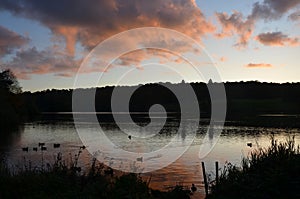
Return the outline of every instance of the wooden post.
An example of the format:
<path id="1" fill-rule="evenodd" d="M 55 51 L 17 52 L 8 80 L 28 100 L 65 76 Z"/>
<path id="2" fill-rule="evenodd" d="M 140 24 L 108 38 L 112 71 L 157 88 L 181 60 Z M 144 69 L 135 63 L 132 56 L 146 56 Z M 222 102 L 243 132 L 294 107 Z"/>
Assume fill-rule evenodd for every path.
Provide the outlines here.
<path id="1" fill-rule="evenodd" d="M 205 167 L 204 162 L 202 162 L 202 170 L 203 172 L 204 184 L 206 196 L 208 196 L 208 182 L 207 181 Z"/>
<path id="2" fill-rule="evenodd" d="M 218 189 L 219 181 L 219 166 L 218 161 L 215 162 L 216 172 L 216 186 Z"/>

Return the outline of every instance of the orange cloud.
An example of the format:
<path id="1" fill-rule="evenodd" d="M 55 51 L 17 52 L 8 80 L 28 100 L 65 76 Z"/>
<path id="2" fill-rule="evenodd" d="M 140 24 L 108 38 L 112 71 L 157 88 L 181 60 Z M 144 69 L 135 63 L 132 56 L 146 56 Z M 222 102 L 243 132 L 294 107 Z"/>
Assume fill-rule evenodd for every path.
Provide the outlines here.
<path id="1" fill-rule="evenodd" d="M 73 56 L 74 56 L 75 52 L 75 48 L 76 42 L 78 35 L 78 31 L 79 31 L 77 27 L 67 26 L 56 26 L 58 27 L 54 27 L 53 30 L 56 34 L 62 35 L 65 39 L 66 45 L 66 49 L 69 54 Z"/>
<path id="2" fill-rule="evenodd" d="M 226 57 L 222 57 L 219 59 L 222 63 L 223 62 L 227 61 L 227 58 Z"/>
<path id="3" fill-rule="evenodd" d="M 79 0 L 72 1 L 72 7 L 68 0 L 63 0 L 58 3 L 54 3 L 50 0 L 45 0 L 43 4 L 37 1 L 27 1 L 22 10 L 18 10 L 16 14 L 24 15 L 41 22 L 52 30 L 55 35 L 60 35 L 65 38 L 67 50 L 72 54 L 74 51 L 75 42 L 79 42 L 89 50 L 105 39 L 112 35 L 129 29 L 152 26 L 157 27 L 170 28 L 188 35 L 199 41 L 203 35 L 214 32 L 215 28 L 211 22 L 207 21 L 201 10 L 197 6 L 194 0 L 166 0 L 162 1 L 158 0 L 148 1 L 136 1 L 130 0 L 125 2 L 116 0 L 97 0 L 92 4 L 88 3 L 84 4 Z M 17 2 L 13 2 L 10 8 L 14 6 L 20 6 Z M 49 7 L 46 6 L 48 3 Z"/>
<path id="4" fill-rule="evenodd" d="M 29 68 L 21 70 L 28 75 L 38 73 L 53 72 L 63 76 L 68 76 L 72 71 L 77 62 L 74 58 L 76 44 L 81 44 L 86 50 L 90 50 L 102 41 L 113 35 L 130 29 L 150 26 L 168 28 L 181 32 L 200 42 L 202 37 L 207 34 L 215 32 L 215 27 L 211 22 L 207 20 L 202 12 L 196 4 L 194 0 L 160 0 L 142 1 L 130 0 L 126 1 L 118 0 L 94 0 L 93 3 L 82 3 L 82 0 L 62 0 L 58 2 L 53 2 L 52 0 L 34 1 L 29 0 L 17 1 L 3 0 L 0 4 L 0 9 L 9 11 L 18 16 L 26 17 L 39 22 L 51 30 L 54 36 L 54 40 L 61 41 L 61 36 L 65 43 L 65 58 L 61 55 L 57 56 L 54 50 L 47 49 L 40 51 L 29 49 L 27 53 L 31 54 L 40 55 L 46 60 L 55 65 L 52 67 L 47 65 L 47 63 L 41 60 L 27 59 L 22 65 Z M 190 46 L 185 46 L 177 42 L 169 43 L 172 41 L 162 37 L 159 43 L 175 47 L 177 51 L 184 53 L 191 50 Z M 142 54 L 135 57 L 120 58 L 121 65 L 133 65 L 138 66 L 138 63 L 149 56 Z M 121 41 L 110 47 L 112 51 L 124 45 L 134 45 L 135 41 Z M 11 62 L 6 63 L 12 67 L 15 67 L 22 57 L 19 56 L 26 54 L 25 52 L 19 52 Z M 150 42 L 158 36 L 156 34 L 146 34 L 137 36 Z M 49 56 L 45 55 L 48 51 Z M 52 54 L 55 57 L 51 58 Z M 20 71 L 21 68 L 17 67 Z"/>
<path id="5" fill-rule="evenodd" d="M 265 45 L 270 46 L 298 46 L 300 43 L 299 39 L 297 38 L 291 38 L 284 34 L 280 32 L 268 32 L 266 33 L 262 33 L 256 36 L 255 39 L 256 40 Z"/>
<path id="6" fill-rule="evenodd" d="M 262 68 L 267 67 L 265 68 L 273 67 L 273 65 L 272 64 L 262 63 L 250 63 L 246 65 L 246 67 L 253 68 Z"/>

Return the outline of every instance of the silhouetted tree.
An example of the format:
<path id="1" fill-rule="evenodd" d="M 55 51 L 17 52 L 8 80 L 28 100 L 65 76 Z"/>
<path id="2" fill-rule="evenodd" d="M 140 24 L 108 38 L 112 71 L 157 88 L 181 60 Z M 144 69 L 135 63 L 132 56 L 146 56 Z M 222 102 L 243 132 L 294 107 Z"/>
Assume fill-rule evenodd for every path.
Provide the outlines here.
<path id="1" fill-rule="evenodd" d="M 13 74 L 11 70 L 7 69 L 0 72 L 0 89 L 2 89 L 2 90 L 16 94 L 18 94 L 22 92 L 22 90 L 17 79 L 14 74 Z"/>
<path id="2" fill-rule="evenodd" d="M 17 127 L 19 123 L 20 123 L 23 117 L 22 111 L 23 111 L 24 104 L 23 104 L 19 94 L 22 92 L 21 87 L 20 87 L 17 79 L 13 73 L 9 70 L 4 70 L 0 72 L 0 129 L 7 128 L 13 128 Z"/>

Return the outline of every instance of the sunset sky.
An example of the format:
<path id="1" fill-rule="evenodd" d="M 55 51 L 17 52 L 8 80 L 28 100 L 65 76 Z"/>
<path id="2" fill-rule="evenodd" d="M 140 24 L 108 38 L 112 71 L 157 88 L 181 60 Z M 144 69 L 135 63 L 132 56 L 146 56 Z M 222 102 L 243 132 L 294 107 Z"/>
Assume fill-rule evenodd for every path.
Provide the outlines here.
<path id="1" fill-rule="evenodd" d="M 250 0 L 246 1 L 236 0 L 141 0 L 94 0 L 90 1 L 76 0 L 0 0 L 0 61 L 1 69 L 9 68 L 16 74 L 23 89 L 32 91 L 55 88 L 73 88 L 74 78 L 83 59 L 97 44 L 113 35 L 133 28 L 148 27 L 160 27 L 173 29 L 187 35 L 201 44 L 212 59 L 212 67 L 217 67 L 223 81 L 244 81 L 255 80 L 267 82 L 300 82 L 300 0 Z M 114 76 L 122 74 L 122 67 L 132 67 L 138 68 L 136 78 L 128 80 L 127 84 L 137 84 L 155 81 L 166 81 L 177 82 L 181 79 L 161 67 L 149 68 L 142 65 L 163 56 L 159 56 L 152 51 L 147 52 L 132 52 L 119 59 L 114 66 L 107 70 L 101 70 L 84 74 L 87 79 L 94 75 L 99 75 L 99 71 L 105 73 L 107 79 L 100 86 L 115 84 L 111 80 Z M 173 60 L 163 63 L 185 70 L 186 65 L 180 65 Z M 202 81 L 193 78 L 192 74 L 186 76 L 186 81 Z M 187 49 L 182 48 L 182 53 L 186 53 Z M 82 87 L 94 86 L 86 84 Z"/>

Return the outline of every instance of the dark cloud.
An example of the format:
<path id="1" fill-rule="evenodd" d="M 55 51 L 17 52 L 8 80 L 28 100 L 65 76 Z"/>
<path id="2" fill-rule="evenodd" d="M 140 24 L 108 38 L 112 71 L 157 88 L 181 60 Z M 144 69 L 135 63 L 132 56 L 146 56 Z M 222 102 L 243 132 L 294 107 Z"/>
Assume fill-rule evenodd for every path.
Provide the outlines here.
<path id="1" fill-rule="evenodd" d="M 261 43 L 265 45 L 272 46 L 296 46 L 300 44 L 299 39 L 297 38 L 291 38 L 281 32 L 269 32 L 265 33 L 262 33 L 255 37 L 255 39 L 259 41 Z"/>
<path id="2" fill-rule="evenodd" d="M 131 0 L 127 1 L 121 0 L 92 0 L 88 2 L 80 0 L 62 0 L 58 2 L 51 0 L 25 0 L 21 1 L 17 0 L 2 0 L 0 3 L 0 9 L 5 9 L 17 15 L 33 19 L 38 21 L 50 28 L 55 35 L 64 37 L 66 41 L 66 46 L 69 53 L 73 55 L 75 43 L 78 41 L 84 46 L 89 49 L 93 47 L 101 41 L 112 35 L 128 29 L 149 26 L 154 26 L 171 28 L 187 34 L 195 39 L 199 39 L 206 33 L 214 31 L 214 26 L 206 20 L 203 14 L 193 0 L 137 0 Z"/>
<path id="3" fill-rule="evenodd" d="M 29 38 L 27 38 L 17 33 L 7 29 L 4 27 L 0 25 L 0 57 L 10 53 L 15 49 L 19 48 L 29 42 Z"/>
<path id="4" fill-rule="evenodd" d="M 281 16 L 290 10 L 295 8 L 296 6 L 300 5 L 300 1 L 298 0 L 264 0 L 262 6 L 266 5 L 274 13 L 278 15 L 278 17 Z"/>
<path id="5" fill-rule="evenodd" d="M 74 73 L 74 68 L 78 67 L 79 60 L 74 60 L 76 42 L 79 42 L 85 49 L 90 50 L 105 39 L 115 34 L 129 29 L 136 28 L 153 26 L 158 27 L 170 28 L 186 34 L 201 42 L 201 36 L 215 31 L 215 27 L 205 17 L 201 11 L 197 6 L 194 0 L 126 0 L 92 0 L 88 1 L 78 0 L 62 0 L 58 1 L 48 0 L 0 0 L 0 10 L 6 10 L 17 16 L 32 19 L 47 27 L 52 31 L 54 41 L 61 41 L 61 37 L 65 42 L 65 50 L 49 48 L 41 51 L 34 48 L 19 51 L 12 60 L 5 63 L 6 65 L 15 70 L 19 77 L 25 78 L 29 78 L 31 74 L 35 74 L 54 73 L 61 76 L 69 76 Z M 133 58 L 120 58 L 121 65 L 127 64 L 137 65 L 142 60 L 149 56 L 141 53 Z M 137 35 L 150 42 L 158 35 L 145 33 L 145 35 Z M 110 48 L 118 48 L 122 45 L 133 45 L 134 41 L 121 41 Z M 189 46 L 181 46 L 176 43 L 176 49 L 183 53 L 190 50 Z M 168 38 L 163 38 L 159 45 L 174 45 L 174 41 L 170 44 Z"/>
<path id="6" fill-rule="evenodd" d="M 289 11 L 295 9 L 299 4 L 300 6 L 300 1 L 298 0 L 265 0 L 261 3 L 257 2 L 253 5 L 252 13 L 249 17 L 256 19 L 263 19 L 267 20 L 278 19 L 280 18 Z"/>
<path id="7" fill-rule="evenodd" d="M 26 79 L 30 78 L 30 75 L 34 74 L 38 74 L 55 73 L 66 76 L 70 76 L 74 74 L 80 64 L 80 60 L 74 60 L 74 58 L 54 48 L 48 48 L 45 50 L 39 51 L 34 47 L 27 49 L 18 51 L 14 57 L 10 61 L 4 62 L 4 65 L 7 66 L 13 70 L 17 77 L 22 79 Z"/>

